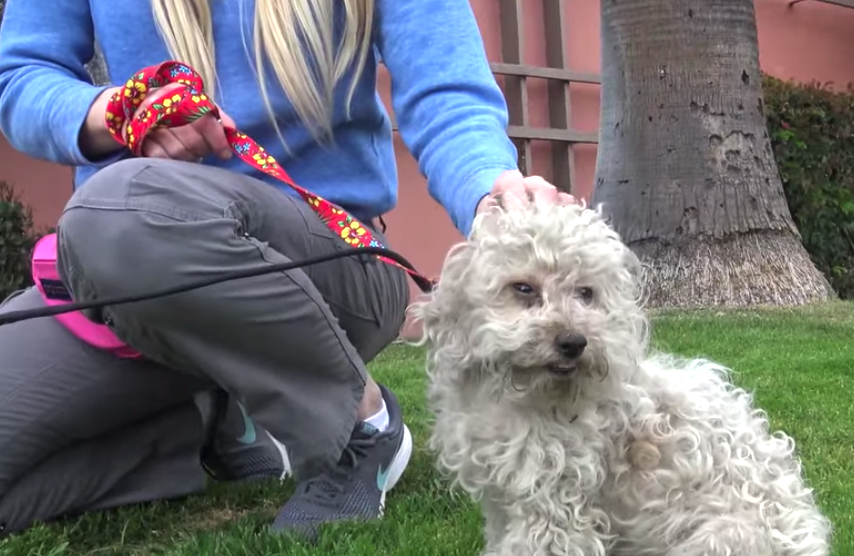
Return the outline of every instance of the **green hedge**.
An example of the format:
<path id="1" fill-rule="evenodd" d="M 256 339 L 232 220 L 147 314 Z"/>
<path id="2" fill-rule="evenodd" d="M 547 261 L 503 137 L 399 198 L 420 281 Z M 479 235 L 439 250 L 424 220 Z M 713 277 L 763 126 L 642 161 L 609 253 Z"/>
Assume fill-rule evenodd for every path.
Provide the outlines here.
<path id="1" fill-rule="evenodd" d="M 846 92 L 833 92 L 828 85 L 816 83 L 802 85 L 765 77 L 764 88 L 768 129 L 789 206 L 806 248 L 819 269 L 825 274 L 841 298 L 854 299 L 854 97 L 850 84 Z"/>
<path id="2" fill-rule="evenodd" d="M 854 92 L 832 92 L 828 86 L 816 83 L 805 85 L 782 81 L 766 76 L 764 80 L 765 106 L 769 133 L 790 209 L 803 238 L 803 243 L 818 267 L 828 278 L 841 298 L 854 299 Z M 0 296 L 30 284 L 29 260 L 34 241 L 42 234 L 34 229 L 30 210 L 22 203 L 11 185 L 0 182 Z"/>
<path id="3" fill-rule="evenodd" d="M 0 181 L 0 301 L 16 290 L 32 285 L 30 266 L 31 255 L 35 242 L 39 236 L 34 228 L 31 210 L 21 201 L 12 185 L 5 182 Z"/>

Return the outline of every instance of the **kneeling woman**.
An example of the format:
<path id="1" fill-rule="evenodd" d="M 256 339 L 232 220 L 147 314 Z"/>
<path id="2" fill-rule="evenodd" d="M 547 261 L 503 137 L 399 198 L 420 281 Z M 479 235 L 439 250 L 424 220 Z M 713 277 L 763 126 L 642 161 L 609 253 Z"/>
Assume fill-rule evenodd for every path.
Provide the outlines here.
<path id="1" fill-rule="evenodd" d="M 476 213 L 493 202 L 490 193 L 524 200 L 533 195 L 560 202 L 568 199 L 540 179 L 524 178 L 516 169 L 516 152 L 505 133 L 508 113 L 491 72 L 468 0 L 258 0 L 238 3 L 203 0 L 8 0 L 0 36 L 0 128 L 13 146 L 28 155 L 75 167 L 75 191 L 59 222 L 59 273 L 76 300 L 88 300 L 147 291 L 221 273 L 351 249 L 290 188 L 233 156 L 225 130 L 235 126 L 265 147 L 299 183 L 354 215 L 384 241 L 374 223 L 396 204 L 396 170 L 390 123 L 375 90 L 379 57 L 389 69 L 400 133 L 428 180 L 430 191 L 465 235 Z M 20 531 L 39 520 L 203 491 L 207 472 L 220 480 L 245 480 L 293 473 L 299 485 L 274 522 L 277 529 L 311 530 L 326 521 L 380 516 L 384 495 L 398 481 L 408 462 L 412 442 L 395 395 L 369 377 L 365 365 L 397 337 L 409 293 L 404 271 L 372 257 L 349 257 L 306 268 L 231 282 L 162 299 L 107 308 L 102 320 L 141 357 L 121 358 L 85 343 L 52 317 L 0 327 L 0 520 L 6 532 Z M 114 140 L 104 123 L 108 102 L 118 88 L 91 85 L 83 65 L 92 57 L 97 35 L 114 83 L 121 83 L 142 68 L 175 58 L 199 71 L 223 115 L 150 133 L 136 157 Z M 44 306 L 39 292 L 31 288 L 5 300 L 3 312 Z"/>

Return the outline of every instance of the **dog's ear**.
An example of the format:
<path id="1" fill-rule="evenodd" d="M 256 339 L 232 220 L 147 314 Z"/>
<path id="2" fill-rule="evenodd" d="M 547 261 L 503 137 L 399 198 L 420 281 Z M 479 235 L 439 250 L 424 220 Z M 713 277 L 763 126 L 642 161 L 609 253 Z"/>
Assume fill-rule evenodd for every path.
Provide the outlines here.
<path id="1" fill-rule="evenodd" d="M 625 302 L 624 309 L 620 312 L 627 318 L 630 331 L 641 351 L 645 353 L 649 342 L 649 320 L 644 308 L 646 304 L 646 287 L 645 289 L 646 276 L 649 271 L 649 265 L 643 263 L 635 253 L 627 245 L 623 244 L 623 261 L 624 277 L 620 293 Z"/>
<path id="2" fill-rule="evenodd" d="M 639 258 L 632 249 L 623 243 L 623 259 L 622 263 L 624 268 L 628 271 L 633 288 L 638 288 L 646 271 L 645 265 L 643 265 Z"/>
<path id="3" fill-rule="evenodd" d="M 444 261 L 440 276 L 433 290 L 411 305 L 409 310 L 414 322 L 421 324 L 423 329 L 421 343 L 435 343 L 441 330 L 450 329 L 465 304 L 465 286 L 470 277 L 471 262 L 474 248 L 471 242 L 467 241 L 453 246 L 449 251 Z"/>
<path id="4" fill-rule="evenodd" d="M 470 333 L 472 311 L 470 295 L 471 289 L 467 284 L 473 281 L 472 272 L 472 262 L 477 248 L 469 241 L 455 246 L 450 250 L 445 260 L 441 274 L 432 292 L 410 306 L 410 313 L 413 318 L 413 322 L 421 325 L 421 336 L 414 344 L 427 347 L 427 371 L 433 383 L 444 383 L 458 386 L 460 380 L 464 380 L 473 355 Z"/>

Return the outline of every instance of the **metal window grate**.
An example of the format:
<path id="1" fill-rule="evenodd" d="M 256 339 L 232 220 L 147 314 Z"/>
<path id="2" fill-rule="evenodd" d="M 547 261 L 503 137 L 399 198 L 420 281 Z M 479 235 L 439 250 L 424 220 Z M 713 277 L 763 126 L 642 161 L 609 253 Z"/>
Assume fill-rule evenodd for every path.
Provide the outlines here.
<path id="1" fill-rule="evenodd" d="M 562 189 L 571 192 L 574 173 L 574 160 L 572 145 L 582 143 L 597 144 L 599 134 L 579 131 L 571 129 L 571 107 L 569 89 L 570 83 L 600 84 L 598 75 L 569 70 L 566 58 L 566 0 L 543 0 L 543 25 L 546 49 L 546 67 L 541 67 L 524 64 L 524 20 L 523 5 L 531 0 L 499 0 L 502 54 L 503 63 L 491 63 L 493 73 L 504 76 L 504 91 L 510 115 L 509 135 L 515 142 L 519 151 L 519 166 L 526 175 L 532 171 L 532 141 L 548 141 L 551 145 L 552 181 Z M 527 81 L 534 78 L 547 80 L 548 115 L 549 127 L 539 128 L 530 126 Z"/>

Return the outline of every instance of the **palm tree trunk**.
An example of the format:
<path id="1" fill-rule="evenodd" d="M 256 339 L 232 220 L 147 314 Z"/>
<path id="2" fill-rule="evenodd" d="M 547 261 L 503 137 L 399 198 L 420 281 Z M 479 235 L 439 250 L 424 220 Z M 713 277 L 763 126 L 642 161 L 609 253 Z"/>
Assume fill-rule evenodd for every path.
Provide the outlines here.
<path id="1" fill-rule="evenodd" d="M 829 284 L 809 259 L 789 212 L 766 129 L 753 0 L 602 0 L 602 106 L 594 204 L 602 203 L 617 231 L 647 266 L 646 282 L 650 306 L 689 306 L 774 304 L 794 305 L 834 296 Z"/>

